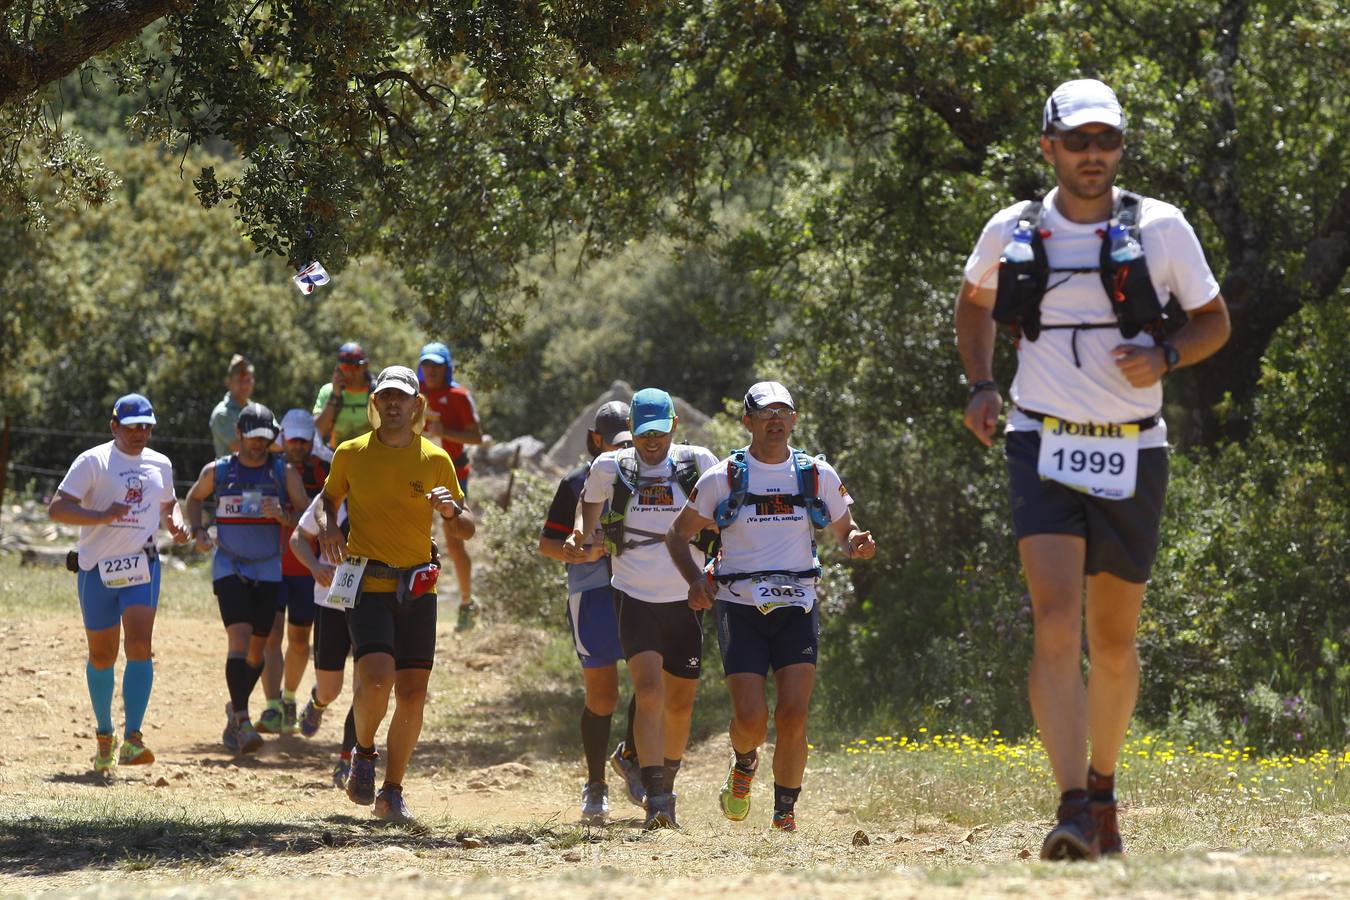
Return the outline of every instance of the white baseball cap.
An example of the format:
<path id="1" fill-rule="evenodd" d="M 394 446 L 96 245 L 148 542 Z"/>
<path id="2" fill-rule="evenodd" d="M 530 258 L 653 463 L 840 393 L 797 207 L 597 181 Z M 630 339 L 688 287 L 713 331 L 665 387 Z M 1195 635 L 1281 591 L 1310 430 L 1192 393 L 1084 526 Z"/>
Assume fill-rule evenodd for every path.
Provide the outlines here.
<path id="1" fill-rule="evenodd" d="M 300 408 L 293 408 L 286 412 L 281 423 L 281 428 L 284 439 L 289 440 L 295 439 L 314 440 L 315 430 L 312 413 Z"/>
<path id="2" fill-rule="evenodd" d="M 784 404 L 795 411 L 795 404 L 788 389 L 779 382 L 767 381 L 754 384 L 746 393 L 743 403 L 744 412 L 748 413 L 753 410 L 766 407 L 776 403 Z"/>
<path id="3" fill-rule="evenodd" d="M 1101 81 L 1094 79 L 1078 79 L 1065 82 L 1055 89 L 1046 102 L 1043 118 L 1043 131 L 1060 130 L 1070 130 L 1089 123 L 1100 123 L 1123 131 L 1125 127 L 1125 116 L 1114 91 Z"/>

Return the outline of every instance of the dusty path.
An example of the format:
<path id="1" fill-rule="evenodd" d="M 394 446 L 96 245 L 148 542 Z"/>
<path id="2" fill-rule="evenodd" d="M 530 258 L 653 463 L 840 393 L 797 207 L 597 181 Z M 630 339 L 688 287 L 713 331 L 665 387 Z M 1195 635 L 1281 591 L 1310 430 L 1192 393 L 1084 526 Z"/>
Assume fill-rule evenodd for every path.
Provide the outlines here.
<path id="1" fill-rule="evenodd" d="M 237 759 L 219 745 L 223 718 L 223 637 L 218 621 L 203 612 L 164 611 L 157 626 L 156 683 L 145 737 L 160 759 L 153 767 L 121 770 L 109 781 L 91 775 L 92 730 L 84 681 L 82 635 L 76 614 L 39 611 L 0 623 L 0 834 L 0 891 L 23 893 L 53 891 L 86 895 L 272 896 L 320 877 L 328 896 L 384 895 L 605 896 L 657 886 L 661 896 L 702 897 L 747 890 L 757 896 L 803 892 L 813 896 L 960 896 L 1034 892 L 1049 896 L 1105 895 L 1172 896 L 1177 894 L 1327 896 L 1350 893 L 1350 865 L 1336 849 L 1317 861 L 1198 847 L 1173 858 L 1146 857 L 1096 866 L 1048 867 L 1025 860 L 1043 832 L 1040 821 L 971 830 L 970 823 L 895 821 L 867 804 L 869 786 L 834 770 L 829 754 L 814 759 L 800 809 L 804 828 L 792 837 L 768 832 L 768 791 L 759 784 L 750 821 L 734 826 L 716 814 L 716 790 L 724 773 L 725 737 L 691 749 L 679 782 L 682 831 L 645 835 L 636 829 L 638 811 L 615 796 L 615 825 L 590 831 L 577 826 L 577 793 L 583 771 L 543 734 L 540 712 L 576 709 L 573 684 L 523 684 L 517 670 L 548 642 L 543 633 L 509 626 L 487 627 L 458 640 L 442 615 L 431 712 L 407 785 L 409 803 L 424 825 L 413 829 L 382 827 L 332 787 L 330 773 L 346 700 L 339 700 L 317 739 L 273 738 L 256 758 Z"/>

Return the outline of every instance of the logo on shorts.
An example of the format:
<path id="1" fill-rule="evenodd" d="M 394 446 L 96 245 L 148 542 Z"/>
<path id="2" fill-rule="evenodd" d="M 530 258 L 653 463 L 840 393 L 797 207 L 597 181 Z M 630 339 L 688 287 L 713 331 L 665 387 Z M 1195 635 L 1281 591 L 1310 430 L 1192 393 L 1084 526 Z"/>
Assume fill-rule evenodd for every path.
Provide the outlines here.
<path id="1" fill-rule="evenodd" d="M 143 502 L 144 492 L 144 484 L 141 478 L 137 475 L 132 475 L 127 478 L 126 485 L 126 492 L 123 502 L 130 506 L 137 507 Z"/>
<path id="2" fill-rule="evenodd" d="M 421 480 L 413 480 L 409 482 L 410 486 L 410 496 L 423 496 L 427 493 Z"/>
<path id="3" fill-rule="evenodd" d="M 689 667 L 697 667 L 699 664 L 699 657 L 695 656 L 689 658 L 686 665 Z"/>

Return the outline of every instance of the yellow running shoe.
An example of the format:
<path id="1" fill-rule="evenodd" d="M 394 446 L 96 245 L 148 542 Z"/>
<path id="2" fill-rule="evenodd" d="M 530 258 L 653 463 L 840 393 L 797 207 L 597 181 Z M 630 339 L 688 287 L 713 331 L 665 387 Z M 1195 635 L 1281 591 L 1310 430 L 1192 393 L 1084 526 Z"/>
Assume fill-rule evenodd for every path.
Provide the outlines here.
<path id="1" fill-rule="evenodd" d="M 155 761 L 155 754 L 144 745 L 141 731 L 133 731 L 125 740 L 121 746 L 118 758 L 118 765 L 148 765 Z"/>
<path id="2" fill-rule="evenodd" d="M 117 740 L 113 734 L 96 733 L 97 749 L 93 762 L 95 772 L 101 774 L 110 774 L 117 764 Z"/>
<path id="3" fill-rule="evenodd" d="M 736 766 L 734 756 L 732 764 L 719 794 L 719 804 L 726 818 L 733 821 L 742 821 L 747 817 L 750 810 L 750 792 L 755 770 L 747 772 Z"/>

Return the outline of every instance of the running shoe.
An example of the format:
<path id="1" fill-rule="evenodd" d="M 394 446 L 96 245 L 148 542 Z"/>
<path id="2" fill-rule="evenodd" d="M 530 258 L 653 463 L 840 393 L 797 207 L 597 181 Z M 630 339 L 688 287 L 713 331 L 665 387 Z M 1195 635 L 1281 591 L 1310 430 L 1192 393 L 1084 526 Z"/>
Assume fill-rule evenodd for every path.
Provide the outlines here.
<path id="1" fill-rule="evenodd" d="M 1124 854 L 1123 843 L 1118 827 L 1116 801 L 1091 801 L 1091 810 L 1098 838 L 1100 852 L 1102 856 L 1118 856 Z"/>
<path id="2" fill-rule="evenodd" d="M 719 795 L 719 802 L 725 817 L 733 821 L 743 821 L 748 815 L 750 808 L 750 790 L 757 767 L 758 759 L 749 773 L 737 766 L 733 755 L 732 764 Z"/>
<path id="3" fill-rule="evenodd" d="M 627 797 L 632 804 L 641 808 L 645 808 L 645 789 L 642 783 L 640 767 L 636 758 L 627 756 L 625 742 L 619 742 L 610 758 L 610 766 L 623 780 L 625 784 Z"/>
<path id="4" fill-rule="evenodd" d="M 116 767 L 118 759 L 117 752 L 117 741 L 113 734 L 96 733 L 97 749 L 93 760 L 93 766 L 96 773 L 107 775 Z"/>
<path id="5" fill-rule="evenodd" d="M 227 723 L 222 735 L 222 742 L 227 750 L 237 753 L 240 748 L 240 740 L 237 723 L 233 711 L 232 703 L 227 702 L 226 707 Z"/>
<path id="6" fill-rule="evenodd" d="M 118 761 L 118 765 L 145 765 L 153 763 L 155 759 L 154 753 L 144 745 L 142 733 L 134 730 L 124 741 L 121 746 Z"/>
<path id="7" fill-rule="evenodd" d="M 1047 861 L 1062 860 L 1072 861 L 1096 859 L 1101 853 L 1090 802 L 1084 800 L 1061 802 L 1057 814 L 1057 823 L 1044 840 L 1040 853 L 1040 858 Z"/>
<path id="8" fill-rule="evenodd" d="M 246 719 L 237 724 L 239 752 L 246 754 L 254 753 L 262 748 L 264 741 L 261 735 L 250 720 Z"/>
<path id="9" fill-rule="evenodd" d="M 672 793 L 653 794 L 646 798 L 646 816 L 644 824 L 644 831 L 652 831 L 663 828 L 679 829 L 675 813 L 676 795 Z"/>
<path id="10" fill-rule="evenodd" d="M 371 805 L 375 799 L 375 785 L 376 763 L 380 754 L 372 753 L 353 752 L 351 769 L 345 783 L 345 788 L 348 798 L 357 805 Z"/>
<path id="11" fill-rule="evenodd" d="M 340 757 L 333 772 L 333 781 L 336 788 L 345 791 L 347 780 L 351 772 L 352 766 L 351 761 L 349 756 L 345 757 Z"/>
<path id="12" fill-rule="evenodd" d="M 268 701 L 266 708 L 264 709 L 256 726 L 256 731 L 262 734 L 283 734 L 284 722 L 283 706 L 281 700 L 277 699 Z"/>
<path id="13" fill-rule="evenodd" d="M 282 700 L 282 712 L 283 716 L 282 729 L 282 734 L 293 735 L 300 731 L 297 714 L 297 707 L 294 700 Z"/>
<path id="14" fill-rule="evenodd" d="M 304 737 L 313 737 L 317 732 L 321 723 L 324 711 L 315 705 L 315 695 L 313 690 L 304 709 L 298 719 L 298 730 Z"/>
<path id="15" fill-rule="evenodd" d="M 472 602 L 465 604 L 461 604 L 459 608 L 455 630 L 457 632 L 466 632 L 472 629 L 475 624 L 478 611 L 477 605 Z"/>
<path id="16" fill-rule="evenodd" d="M 772 819 L 772 827 L 776 830 L 787 832 L 794 832 L 798 829 L 795 820 L 795 812 L 792 810 L 783 811 L 775 810 Z"/>
<path id="17" fill-rule="evenodd" d="M 590 782 L 585 785 L 582 792 L 582 798 L 581 819 L 587 824 L 599 825 L 604 823 L 610 811 L 610 807 L 608 799 L 608 788 L 606 782 Z"/>
<path id="18" fill-rule="evenodd" d="M 406 824 L 415 821 L 413 816 L 409 813 L 401 788 L 387 787 L 382 787 L 375 797 L 373 811 L 374 816 L 392 824 Z"/>

